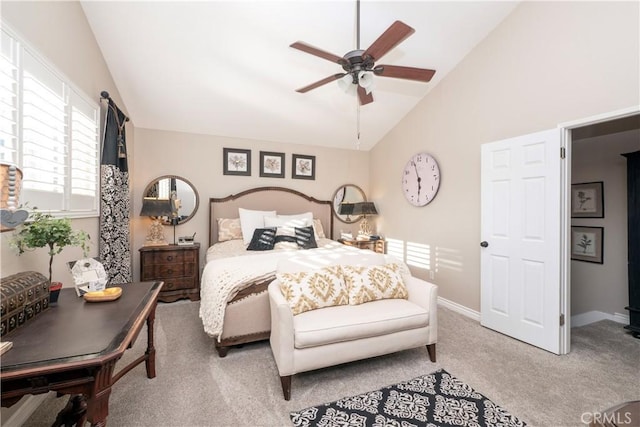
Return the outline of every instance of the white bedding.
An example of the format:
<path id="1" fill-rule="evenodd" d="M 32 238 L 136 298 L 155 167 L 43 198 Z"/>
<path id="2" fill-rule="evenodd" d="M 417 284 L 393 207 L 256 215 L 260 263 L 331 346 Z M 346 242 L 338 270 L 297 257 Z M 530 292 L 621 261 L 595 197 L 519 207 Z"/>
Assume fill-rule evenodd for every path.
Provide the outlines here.
<path id="1" fill-rule="evenodd" d="M 307 266 L 311 269 L 320 267 L 332 260 L 340 259 L 344 257 L 360 257 L 374 253 L 344 245 L 329 239 L 319 239 L 317 249 L 294 250 L 247 251 L 242 240 L 234 240 L 217 244 L 207 250 L 207 261 L 203 272 L 201 286 L 200 316 L 206 333 L 220 341 L 223 329 L 224 313 L 227 302 L 231 301 L 241 290 L 260 280 L 275 278 L 275 273 L 279 260 L 294 257 L 301 260 L 301 265 Z"/>

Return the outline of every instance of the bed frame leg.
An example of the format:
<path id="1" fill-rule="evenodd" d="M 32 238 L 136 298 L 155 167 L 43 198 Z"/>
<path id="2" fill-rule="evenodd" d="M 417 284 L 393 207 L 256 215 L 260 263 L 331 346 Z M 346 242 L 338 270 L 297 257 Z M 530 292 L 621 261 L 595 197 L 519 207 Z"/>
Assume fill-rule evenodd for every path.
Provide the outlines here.
<path id="1" fill-rule="evenodd" d="M 291 395 L 291 375 L 288 376 L 281 376 L 280 378 L 283 391 L 284 399 L 289 402 Z"/>
<path id="2" fill-rule="evenodd" d="M 222 358 L 226 357 L 227 353 L 228 353 L 229 347 L 223 346 L 216 346 L 216 349 L 220 358 Z"/>
<path id="3" fill-rule="evenodd" d="M 432 344 L 426 345 L 429 357 L 431 361 L 431 362 L 435 363 L 436 361 L 436 344 L 434 343 Z"/>

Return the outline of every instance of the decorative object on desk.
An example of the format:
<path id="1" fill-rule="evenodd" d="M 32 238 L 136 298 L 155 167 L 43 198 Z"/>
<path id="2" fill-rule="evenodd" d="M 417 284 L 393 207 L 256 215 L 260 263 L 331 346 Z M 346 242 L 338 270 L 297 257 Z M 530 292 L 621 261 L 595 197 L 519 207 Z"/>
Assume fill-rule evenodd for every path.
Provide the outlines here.
<path id="1" fill-rule="evenodd" d="M 108 281 L 108 277 L 103 265 L 98 258 L 85 258 L 67 263 L 74 279 L 76 294 L 80 296 L 89 291 L 99 291 L 106 288 Z"/>
<path id="2" fill-rule="evenodd" d="M 292 178 L 297 179 L 302 179 L 315 180 L 315 156 L 302 155 L 296 154 L 292 154 Z"/>
<path id="3" fill-rule="evenodd" d="M 76 231 L 72 230 L 70 219 L 66 218 L 55 218 L 51 215 L 42 213 L 34 210 L 31 214 L 31 220 L 19 227 L 10 241 L 10 246 L 17 250 L 19 255 L 26 251 L 38 248 L 48 247 L 49 263 L 49 283 L 52 279 L 52 265 L 54 256 L 58 254 L 67 246 L 77 246 L 81 247 L 85 256 L 87 255 L 89 247 L 89 235 L 85 232 L 81 230 Z"/>
<path id="4" fill-rule="evenodd" d="M 39 315 L 49 307 L 49 287 L 50 283 L 45 276 L 40 273 L 31 271 L 14 274 L 0 279 L 0 300 L 1 312 L 0 337 L 27 323 Z"/>
<path id="5" fill-rule="evenodd" d="M 251 176 L 251 150 L 241 149 L 223 148 L 223 175 Z"/>
<path id="6" fill-rule="evenodd" d="M 434 158 L 429 154 L 425 153 L 419 153 L 412 156 L 406 164 L 402 176 L 402 187 L 403 193 L 408 202 L 415 206 L 424 206 L 431 202 L 435 197 L 438 191 L 440 183 L 440 172 L 438 164 Z"/>
<path id="7" fill-rule="evenodd" d="M 572 184 L 571 189 L 571 218 L 604 218 L 604 212 L 603 181 L 598 182 L 593 182 Z"/>
<path id="8" fill-rule="evenodd" d="M 603 227 L 571 226 L 571 259 L 581 261 L 603 264 Z"/>
<path id="9" fill-rule="evenodd" d="M 348 210 L 353 206 L 346 206 L 344 212 L 342 205 L 345 204 L 352 205 L 359 202 L 367 201 L 364 191 L 359 187 L 353 184 L 346 184 L 339 187 L 333 195 L 333 201 L 332 210 L 335 217 L 342 222 L 347 223 L 354 223 L 360 220 L 362 216 L 351 216 L 353 210 Z"/>
<path id="10" fill-rule="evenodd" d="M 365 236 L 369 236 L 372 232 L 371 227 L 366 216 L 377 215 L 378 213 L 375 206 L 373 202 L 361 202 L 354 204 L 353 215 L 362 215 L 363 218 L 360 225 L 359 235 Z"/>
<path id="11" fill-rule="evenodd" d="M 100 291 L 94 291 L 88 292 L 83 295 L 84 300 L 88 302 L 100 302 L 113 301 L 119 298 L 122 294 L 122 287 L 111 287 Z"/>
<path id="12" fill-rule="evenodd" d="M 285 178 L 285 153 L 270 152 L 260 151 L 260 177 Z"/>
<path id="13" fill-rule="evenodd" d="M 50 305 L 57 304 L 58 297 L 63 285 L 62 282 L 51 282 L 50 286 L 49 287 L 49 303 Z"/>
<path id="14" fill-rule="evenodd" d="M 163 226 L 161 221 L 161 217 L 171 217 L 173 212 L 173 205 L 170 199 L 162 199 L 158 198 L 144 197 L 140 216 L 148 216 L 153 218 L 149 231 L 145 241 L 145 246 L 159 246 L 168 244 L 165 238 Z"/>
<path id="15" fill-rule="evenodd" d="M 11 230 L 25 222 L 29 215 L 27 210 L 22 209 L 18 209 L 19 197 L 22 180 L 22 171 L 14 165 L 0 162 L 0 232 Z"/>
<path id="16" fill-rule="evenodd" d="M 195 241 L 194 240 L 196 233 L 196 232 L 191 236 L 183 236 L 178 238 L 178 243 L 176 243 L 180 246 L 190 246 L 194 245 Z"/>

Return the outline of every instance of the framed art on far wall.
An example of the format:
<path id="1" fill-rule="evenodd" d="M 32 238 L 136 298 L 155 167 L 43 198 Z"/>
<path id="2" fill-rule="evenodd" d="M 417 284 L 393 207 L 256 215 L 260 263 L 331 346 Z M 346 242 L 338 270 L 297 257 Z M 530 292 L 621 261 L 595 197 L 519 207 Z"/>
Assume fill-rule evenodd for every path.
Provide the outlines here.
<path id="1" fill-rule="evenodd" d="M 297 179 L 304 179 L 315 180 L 315 156 L 302 155 L 296 154 L 292 154 L 292 178 Z"/>
<path id="2" fill-rule="evenodd" d="M 260 151 L 260 177 L 265 177 L 284 178 L 285 174 L 285 154 L 283 153 L 270 152 Z"/>
<path id="3" fill-rule="evenodd" d="M 251 150 L 227 148 L 223 148 L 223 174 L 227 175 L 251 176 Z"/>
<path id="4" fill-rule="evenodd" d="M 603 264 L 603 227 L 571 226 L 571 259 L 581 261 Z"/>
<path id="5" fill-rule="evenodd" d="M 603 181 L 598 182 L 593 182 L 572 184 L 571 189 L 571 218 L 604 218 L 604 208 L 603 185 Z"/>

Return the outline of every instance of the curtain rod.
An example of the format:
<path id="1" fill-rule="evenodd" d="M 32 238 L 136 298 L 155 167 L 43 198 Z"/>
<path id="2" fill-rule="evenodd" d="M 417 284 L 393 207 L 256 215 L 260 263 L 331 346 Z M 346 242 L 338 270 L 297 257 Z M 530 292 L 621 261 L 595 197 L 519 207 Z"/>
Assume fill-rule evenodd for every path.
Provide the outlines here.
<path id="1" fill-rule="evenodd" d="M 114 105 L 119 110 L 122 112 L 112 99 L 107 91 L 102 91 L 100 95 L 101 97 L 101 99 L 105 99 L 111 101 Z M 125 119 L 125 121 L 130 121 L 129 117 L 126 115 L 124 115 Z"/>

